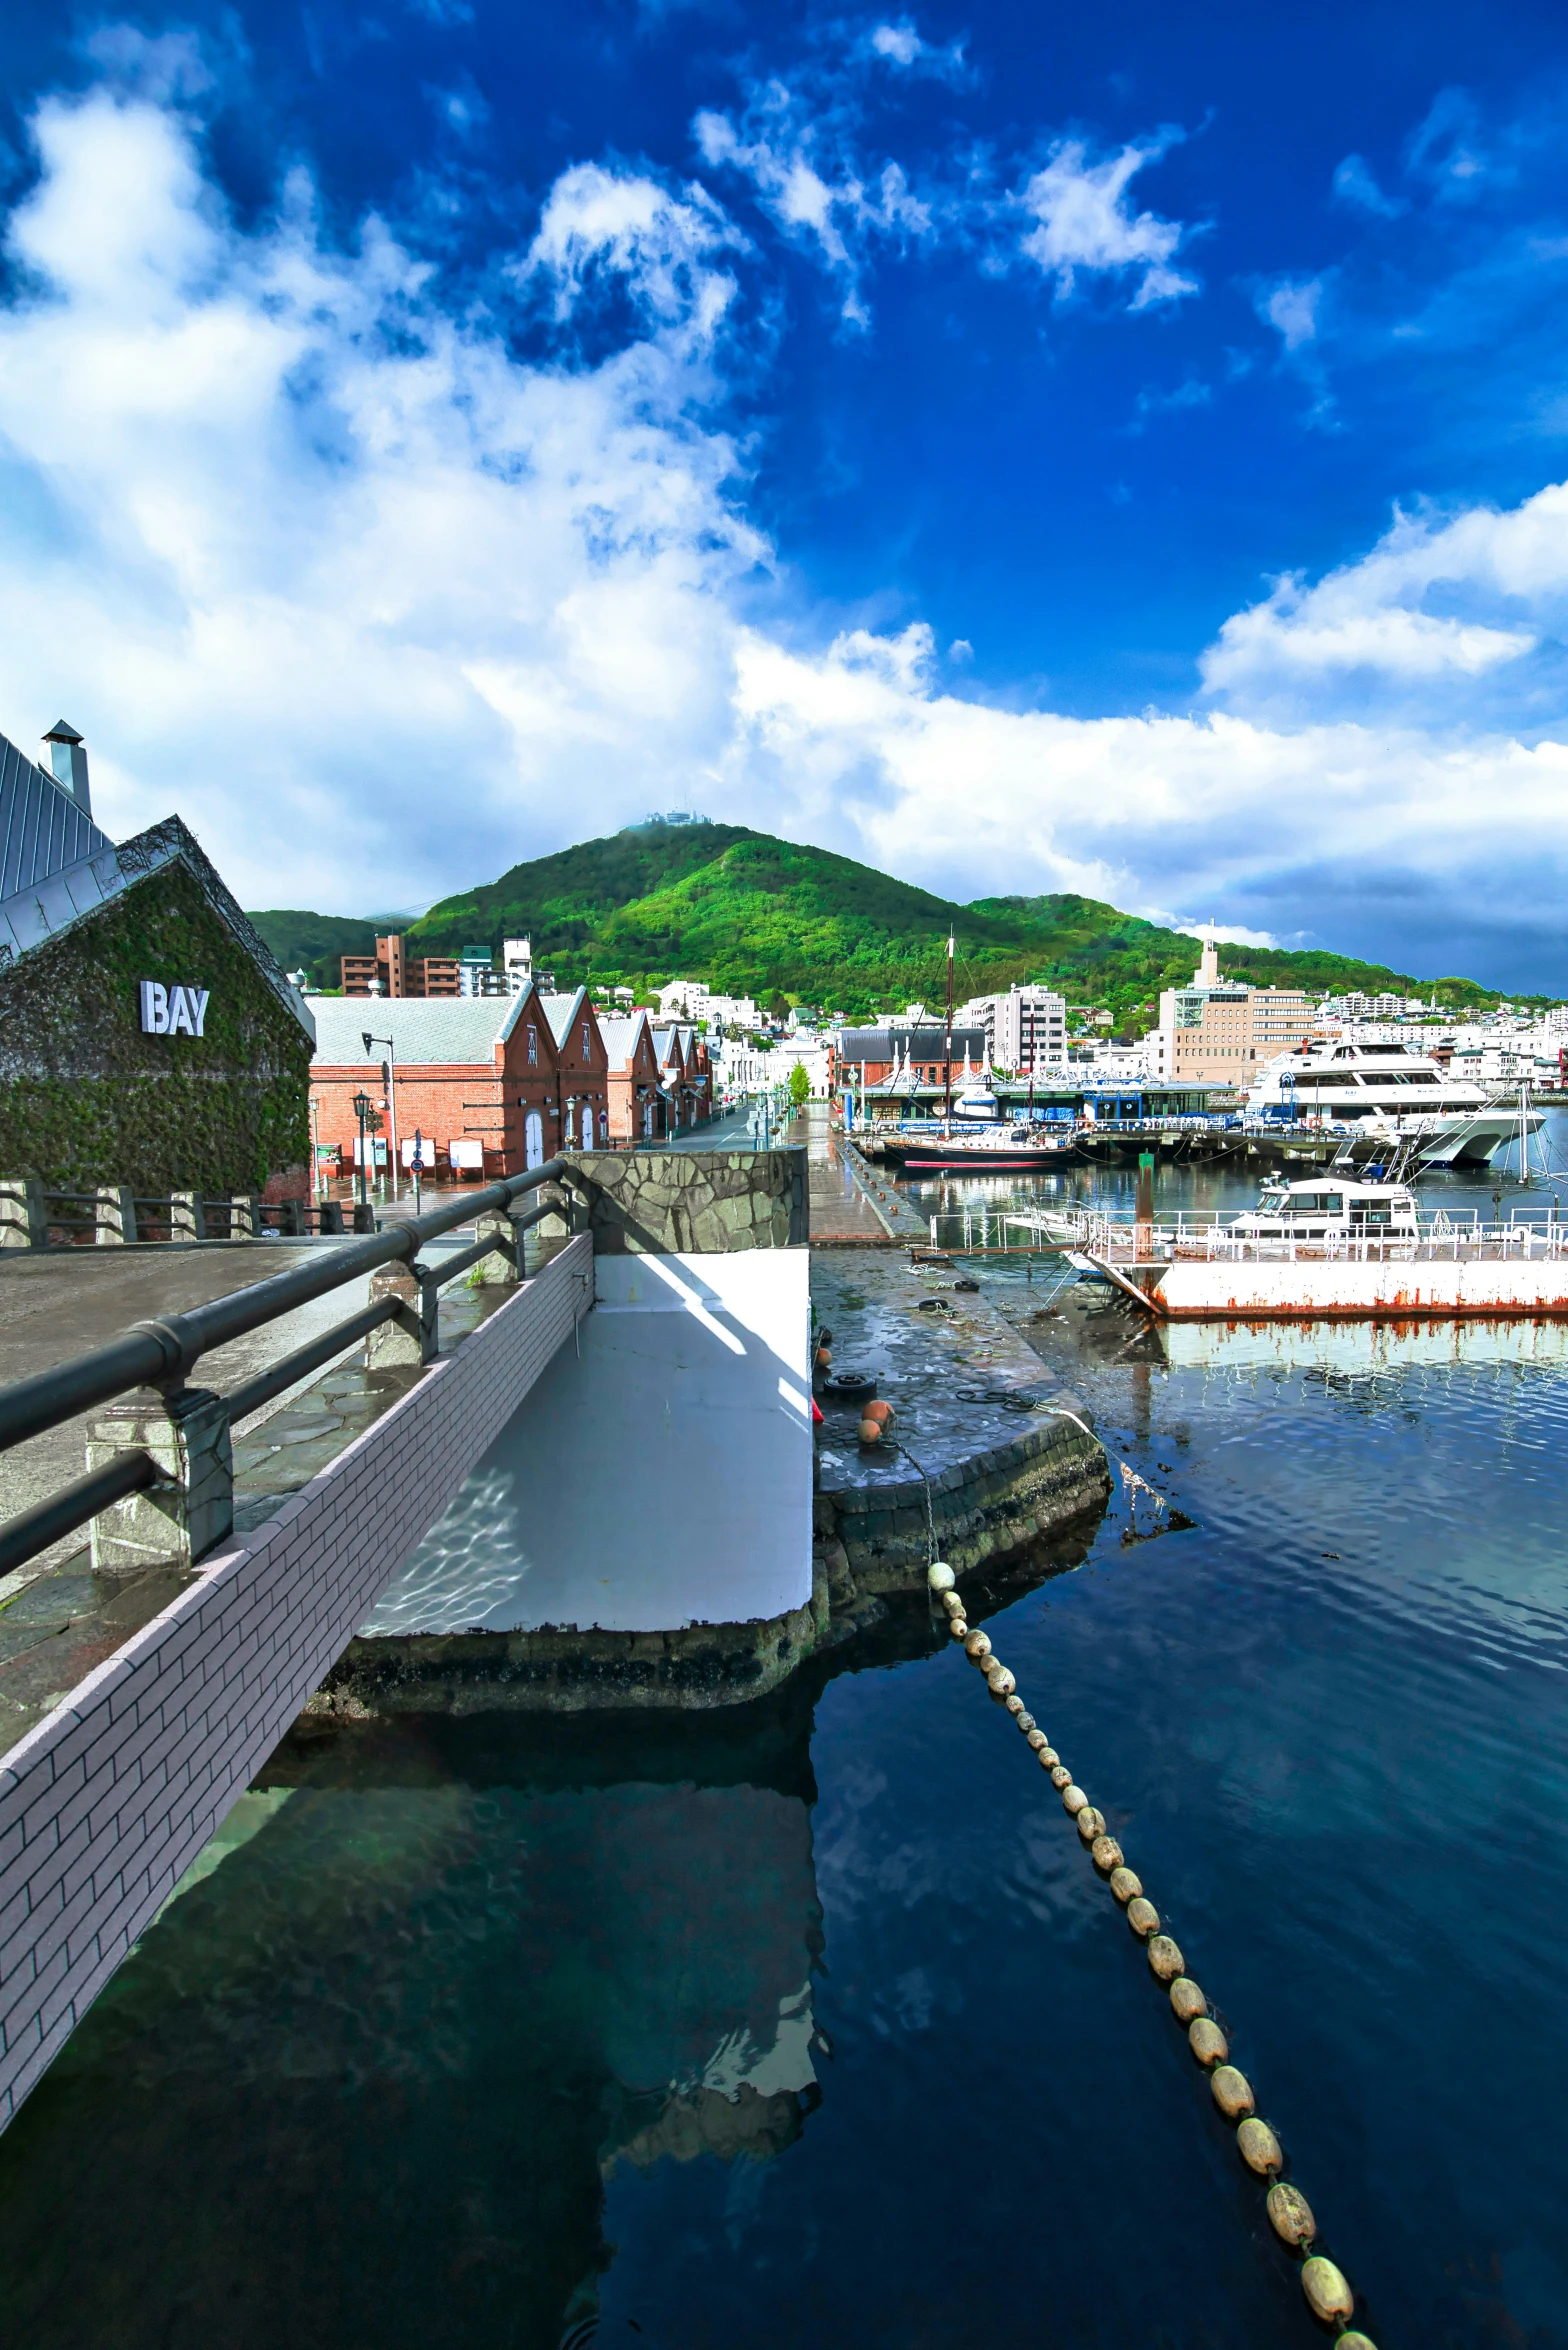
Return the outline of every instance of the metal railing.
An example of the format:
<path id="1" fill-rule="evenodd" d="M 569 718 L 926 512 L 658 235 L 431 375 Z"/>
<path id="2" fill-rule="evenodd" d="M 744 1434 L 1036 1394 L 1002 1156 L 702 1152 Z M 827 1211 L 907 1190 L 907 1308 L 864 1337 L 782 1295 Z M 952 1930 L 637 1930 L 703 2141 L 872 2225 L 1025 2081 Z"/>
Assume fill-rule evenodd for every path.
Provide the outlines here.
<path id="1" fill-rule="evenodd" d="M 430 1361 L 437 1348 L 438 1289 L 489 1256 L 508 1257 L 513 1278 L 521 1276 L 523 1233 L 550 1214 L 572 1221 L 572 1203 L 558 1195 L 519 1216 L 513 1204 L 539 1186 L 578 1179 L 562 1157 L 418 1217 L 398 1220 L 267 1279 L 179 1315 L 136 1323 L 102 1346 L 0 1389 L 0 1453 L 135 1389 L 155 1388 L 169 1406 L 184 1393 L 201 1356 L 365 1275 L 404 1265 L 418 1289 L 418 1360 Z M 0 1525 L 0 1574 L 11 1571 L 135 1491 L 179 1482 L 145 1447 L 129 1447 L 65 1488 Z M 384 1295 L 215 1401 L 230 1427 L 385 1323 L 415 1321 L 407 1294 Z M 472 1245 L 427 1266 L 417 1263 L 420 1246 L 480 1215 L 495 1221 Z"/>

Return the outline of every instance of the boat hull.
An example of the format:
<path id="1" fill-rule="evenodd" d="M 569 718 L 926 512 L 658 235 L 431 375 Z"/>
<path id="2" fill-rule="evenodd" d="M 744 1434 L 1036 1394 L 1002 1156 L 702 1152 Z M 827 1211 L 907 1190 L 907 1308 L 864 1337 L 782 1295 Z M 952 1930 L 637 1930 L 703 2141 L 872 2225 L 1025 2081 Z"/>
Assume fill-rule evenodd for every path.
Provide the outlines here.
<path id="1" fill-rule="evenodd" d="M 1125 1269 L 1097 1258 L 1099 1268 L 1160 1317 L 1169 1320 L 1389 1320 L 1458 1317 L 1568 1316 L 1568 1260 L 1408 1259 L 1383 1262 L 1305 1261 L 1192 1261 Z"/>

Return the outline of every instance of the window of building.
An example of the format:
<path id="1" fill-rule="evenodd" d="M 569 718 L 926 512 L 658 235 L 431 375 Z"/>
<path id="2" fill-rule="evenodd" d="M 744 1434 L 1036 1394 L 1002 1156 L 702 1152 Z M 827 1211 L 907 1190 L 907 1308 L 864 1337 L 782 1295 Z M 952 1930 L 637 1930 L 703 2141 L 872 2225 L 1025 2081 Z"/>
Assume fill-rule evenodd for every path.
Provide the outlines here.
<path id="1" fill-rule="evenodd" d="M 527 1031 L 527 1057 L 530 1064 L 537 1065 L 538 1057 L 537 1030 L 534 1025 L 529 1025 Z"/>

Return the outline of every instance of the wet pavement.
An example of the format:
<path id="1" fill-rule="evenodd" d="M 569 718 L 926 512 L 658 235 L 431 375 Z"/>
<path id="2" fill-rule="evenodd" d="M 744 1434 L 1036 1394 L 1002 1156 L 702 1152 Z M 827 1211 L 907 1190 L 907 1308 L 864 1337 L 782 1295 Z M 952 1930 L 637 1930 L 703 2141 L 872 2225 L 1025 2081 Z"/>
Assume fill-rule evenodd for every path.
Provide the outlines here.
<path id="1" fill-rule="evenodd" d="M 816 1323 L 832 1330 L 832 1377 L 865 1371 L 876 1378 L 876 1395 L 894 1406 L 893 1444 L 872 1449 L 857 1441 L 862 1401 L 839 1401 L 819 1386 L 818 1399 L 825 1416 L 817 1447 L 819 1489 L 826 1493 L 906 1484 L 912 1467 L 922 1476 L 954 1483 L 974 1471 L 978 1461 L 1068 1411 L 1087 1417 L 1073 1395 L 980 1287 L 957 1287 L 976 1278 L 960 1269 L 914 1265 L 890 1253 L 843 1250 L 812 1260 L 811 1287 Z"/>
<path id="2" fill-rule="evenodd" d="M 96 1575 L 80 1532 L 0 1582 L 0 1754 L 7 1750 L 185 1587 L 192 1571 L 158 1567 L 134 1575 Z M 360 1341 L 351 1355 L 244 1421 L 234 1438 L 235 1531 L 242 1534 L 260 1526 L 406 1393 L 420 1374 L 415 1366 L 367 1373 Z M 296 1315 L 203 1360 L 215 1387 L 228 1387 L 309 1337 Z M 205 1262 L 182 1256 L 183 1281 L 169 1280 L 175 1260 L 162 1259 L 162 1310 L 179 1310 L 234 1288 L 235 1253 L 223 1249 Z M 511 1295 L 509 1287 L 471 1288 L 461 1278 L 441 1295 L 441 1343 L 448 1353 Z M 85 1421 L 76 1421 L 23 1449 L 30 1452 L 60 1440 L 31 1470 L 41 1495 L 81 1472 Z M 97 1286 L 95 1302 L 119 1306 L 118 1317 L 93 1334 L 100 1339 L 156 1306 L 144 1273 L 129 1281 L 112 1279 Z M 363 1278 L 305 1309 L 323 1329 L 364 1303 Z M 22 1507 L 30 1497 L 9 1480 L 15 1454 L 8 1456 L 7 1505 Z M 283 1268 L 274 1248 L 261 1277 Z M 94 1341 L 78 1336 L 53 1359 Z M 245 1259 L 246 1283 L 257 1278 L 254 1258 Z M 237 1365 L 230 1359 L 247 1347 L 251 1360 Z"/>

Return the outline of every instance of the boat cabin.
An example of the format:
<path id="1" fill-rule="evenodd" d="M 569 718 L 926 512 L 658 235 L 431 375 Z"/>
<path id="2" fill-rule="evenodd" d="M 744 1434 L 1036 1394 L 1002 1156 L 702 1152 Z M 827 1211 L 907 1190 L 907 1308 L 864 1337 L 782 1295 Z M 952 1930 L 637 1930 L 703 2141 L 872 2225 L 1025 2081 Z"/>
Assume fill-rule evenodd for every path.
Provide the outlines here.
<path id="1" fill-rule="evenodd" d="M 1273 1181 L 1265 1185 L 1256 1209 L 1235 1220 L 1231 1229 L 1243 1234 L 1294 1240 L 1337 1238 L 1417 1238 L 1420 1232 L 1416 1195 L 1405 1185 L 1351 1180 L 1325 1170 L 1312 1179 L 1292 1182 Z"/>

